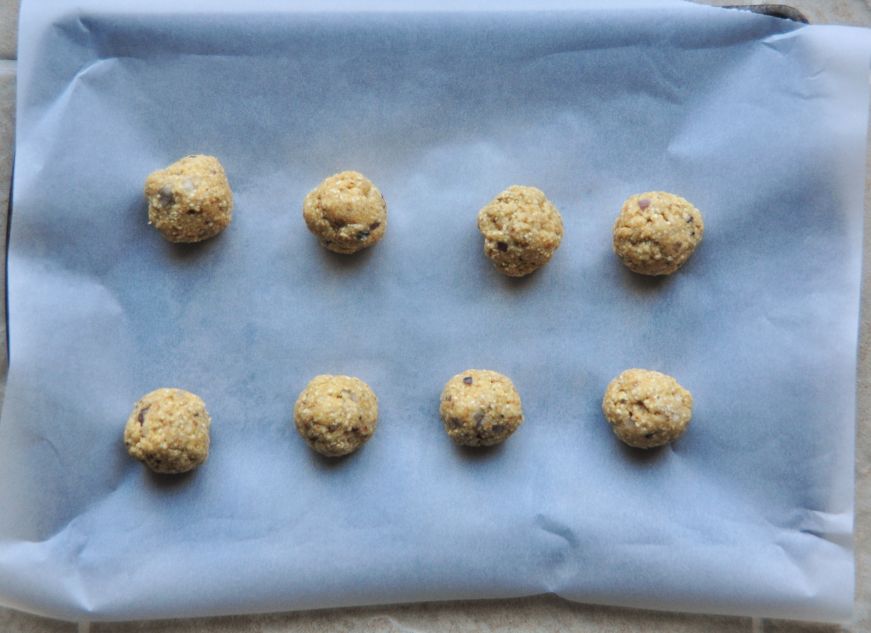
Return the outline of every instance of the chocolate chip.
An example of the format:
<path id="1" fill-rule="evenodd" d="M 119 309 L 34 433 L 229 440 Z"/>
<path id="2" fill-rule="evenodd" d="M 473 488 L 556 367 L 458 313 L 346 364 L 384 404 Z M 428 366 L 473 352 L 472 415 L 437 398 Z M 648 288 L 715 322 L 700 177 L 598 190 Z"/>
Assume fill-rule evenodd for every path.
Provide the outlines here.
<path id="1" fill-rule="evenodd" d="M 463 426 L 462 421 L 457 418 L 453 417 L 455 418 L 450 418 L 448 421 L 448 425 L 453 429 L 457 429 Z"/>
<path id="2" fill-rule="evenodd" d="M 370 229 L 373 230 L 377 229 L 381 224 L 379 221 L 378 221 L 371 223 L 369 226 Z"/>
<path id="3" fill-rule="evenodd" d="M 638 204 L 639 208 L 643 210 L 650 206 L 651 202 L 651 200 L 646 198 L 642 198 L 638 200 Z"/>
<path id="4" fill-rule="evenodd" d="M 140 411 L 137 417 L 137 419 L 140 425 L 144 425 L 144 418 L 150 408 L 150 404 L 142 409 Z"/>
<path id="5" fill-rule="evenodd" d="M 655 432 L 650 432 L 652 433 L 647 433 L 644 435 L 645 439 L 649 439 L 653 438 L 656 434 Z"/>
<path id="6" fill-rule="evenodd" d="M 477 427 L 480 428 L 482 424 L 485 414 L 483 411 L 478 411 L 474 414 L 473 418 Z"/>
<path id="7" fill-rule="evenodd" d="M 356 239 L 359 240 L 363 240 L 370 236 L 370 231 L 368 230 L 361 230 L 356 233 Z"/>
<path id="8" fill-rule="evenodd" d="M 463 383 L 467 385 L 471 385 L 473 382 L 473 378 L 470 376 L 465 376 L 463 379 Z"/>
<path id="9" fill-rule="evenodd" d="M 158 202 L 161 207 L 168 207 L 172 205 L 175 201 L 175 199 L 171 188 L 165 186 L 161 188 L 158 192 Z"/>
<path id="10" fill-rule="evenodd" d="M 501 241 L 497 242 L 497 249 L 500 251 L 504 252 L 508 250 L 508 244 L 505 242 Z"/>
<path id="11" fill-rule="evenodd" d="M 494 435 L 499 435 L 504 431 L 505 427 L 506 426 L 498 424 L 492 426 L 491 431 Z"/>

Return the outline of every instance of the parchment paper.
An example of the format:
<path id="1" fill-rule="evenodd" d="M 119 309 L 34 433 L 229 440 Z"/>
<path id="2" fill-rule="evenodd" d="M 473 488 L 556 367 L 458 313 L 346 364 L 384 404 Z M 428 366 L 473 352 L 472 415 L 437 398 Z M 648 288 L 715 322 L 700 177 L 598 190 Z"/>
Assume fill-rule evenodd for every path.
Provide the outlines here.
<path id="1" fill-rule="evenodd" d="M 855 368 L 869 56 L 869 34 L 858 29 L 813 26 L 680 3 L 564 3 L 446 4 L 414 11 L 396 2 L 319 4 L 230 2 L 86 2 L 24 2 L 19 53 L 18 128 L 9 268 L 10 373 L 0 429 L 0 604 L 67 619 L 154 618 L 554 592 L 569 599 L 648 608 L 829 620 L 848 618 L 853 600 L 852 493 Z M 197 151 L 220 157 L 237 199 L 234 222 L 222 236 L 197 246 L 171 246 L 147 225 L 141 185 L 149 172 Z M 706 239 L 688 264 L 670 279 L 648 279 L 628 273 L 611 251 L 611 227 L 624 197 L 654 188 L 684 195 L 705 213 Z M 123 422 L 139 396 L 159 386 L 180 386 L 202 395 L 213 417 L 212 454 L 190 477 L 155 477 L 125 454 Z M 476 210 L 514 183 L 540 186 L 563 213 L 566 237 L 550 265 L 523 281 L 504 278 L 482 257 Z M 673 373 L 696 397 L 693 424 L 675 445 L 646 453 L 622 447 L 601 417 L 600 399 L 610 378 L 634 365 Z M 329 461 L 312 454 L 292 427 L 292 402 L 317 373 L 345 373 L 366 379 L 380 397 L 381 419 L 373 440 L 348 459 Z M 504 446 L 488 451 L 457 450 L 440 428 L 437 395 L 450 375 L 474 366 L 509 374 L 522 395 L 527 422 Z M 354 168 L 374 179 L 389 203 L 389 229 L 382 243 L 351 258 L 321 250 L 301 220 L 301 200 L 324 176 Z"/>

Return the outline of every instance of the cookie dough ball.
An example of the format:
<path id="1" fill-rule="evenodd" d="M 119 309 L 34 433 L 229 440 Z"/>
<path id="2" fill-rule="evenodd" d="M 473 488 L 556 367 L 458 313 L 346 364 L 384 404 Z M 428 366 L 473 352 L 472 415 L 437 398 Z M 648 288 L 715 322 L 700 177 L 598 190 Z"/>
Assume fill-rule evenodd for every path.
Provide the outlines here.
<path id="1" fill-rule="evenodd" d="M 549 261 L 560 244 L 563 234 L 563 225 L 560 213 L 540 189 L 532 187 L 514 185 L 505 190 L 479 211 L 477 218 L 477 225 L 484 238 L 484 253 L 502 273 L 515 278 L 528 275 Z"/>
<path id="2" fill-rule="evenodd" d="M 356 171 L 346 171 L 328 177 L 306 196 L 303 207 L 303 216 L 308 228 L 319 240 L 322 246 L 336 253 L 351 254 L 377 243 L 385 233 L 387 221 L 387 210 L 385 201 L 379 189 L 366 177 Z"/>
<path id="3" fill-rule="evenodd" d="M 640 369 L 628 369 L 615 378 L 607 387 L 602 404 L 603 411 L 615 434 L 628 445 L 639 448 L 652 448 L 672 442 L 683 434 L 691 420 L 693 401 L 691 394 L 671 376 L 655 371 Z"/>
<path id="4" fill-rule="evenodd" d="M 312 449 L 325 456 L 332 457 L 346 455 L 356 450 L 372 436 L 376 428 L 378 413 L 378 403 L 375 394 L 367 384 L 356 377 L 327 375 L 319 375 L 312 379 L 298 397 L 294 409 L 295 424 L 298 431 Z"/>
<path id="5" fill-rule="evenodd" d="M 211 420 L 203 401 L 195 394 L 176 388 L 161 388 L 147 394 L 138 401 L 127 421 L 124 433 L 124 441 L 130 455 L 141 461 L 153 471 L 159 473 L 182 473 L 194 469 L 207 459 L 209 450 L 209 429 Z"/>
<path id="6" fill-rule="evenodd" d="M 165 168 L 151 173 L 145 181 L 145 196 L 148 202 L 148 220 L 169 242 L 182 243 L 198 242 L 215 236 L 229 225 L 232 218 L 233 196 L 222 165 L 215 157 L 204 155 L 189 155 Z"/>
<path id="7" fill-rule="evenodd" d="M 703 237 L 704 227 L 701 213 L 689 202 L 683 198 L 670 193 L 653 191 L 631 196 L 624 203 L 613 230 L 613 246 L 616 253 L 630 270 L 645 275 L 667 275 L 674 272 L 688 260 Z"/>
<path id="8" fill-rule="evenodd" d="M 523 422 L 521 399 L 512 382 L 508 377 L 494 371 L 472 369 L 452 377 L 445 385 L 440 400 L 440 413 L 446 432 L 455 443 L 466 446 L 490 446 L 500 443 L 509 437 Z"/>

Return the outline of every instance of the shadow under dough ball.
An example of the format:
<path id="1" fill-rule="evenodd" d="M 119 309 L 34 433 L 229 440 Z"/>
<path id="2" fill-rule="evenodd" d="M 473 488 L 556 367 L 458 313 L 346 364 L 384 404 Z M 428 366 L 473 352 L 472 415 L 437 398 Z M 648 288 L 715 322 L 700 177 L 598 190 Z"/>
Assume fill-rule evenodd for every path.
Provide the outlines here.
<path id="1" fill-rule="evenodd" d="M 606 388 L 602 405 L 603 412 L 614 433 L 627 445 L 638 448 L 653 448 L 672 442 L 683 434 L 692 418 L 693 396 L 671 376 L 656 371 L 633 368 L 620 373 Z"/>
<path id="2" fill-rule="evenodd" d="M 319 375 L 312 379 L 298 397 L 294 409 L 294 417 L 297 430 L 310 447 L 323 456 L 336 457 L 350 454 L 368 441 L 375 431 L 378 417 L 378 401 L 372 389 L 363 381 L 354 377 L 338 375 Z"/>
<path id="3" fill-rule="evenodd" d="M 498 195 L 479 211 L 476 224 L 484 238 L 484 252 L 498 270 L 508 276 L 517 277 L 528 275 L 547 263 L 560 245 L 564 230 L 561 214 L 540 189 L 533 187 L 513 185 Z"/>
<path id="4" fill-rule="evenodd" d="M 192 470 L 204 462 L 208 457 L 210 442 L 209 432 L 211 421 L 203 400 L 193 393 L 178 388 L 160 388 L 145 395 L 136 403 L 127 421 L 124 432 L 124 441 L 129 454 L 156 473 L 182 473 Z"/>
<path id="5" fill-rule="evenodd" d="M 176 243 L 194 243 L 213 237 L 225 229 L 232 221 L 233 196 L 223 168 L 216 157 L 204 155 L 189 155 L 164 168 L 151 173 L 146 179 L 144 191 L 148 204 L 148 220 L 168 241 Z"/>
<path id="6" fill-rule="evenodd" d="M 613 229 L 613 249 L 628 268 L 636 273 L 654 276 L 671 274 L 683 265 L 690 257 L 702 239 L 704 231 L 702 215 L 692 204 L 683 198 L 666 192 L 654 191 L 631 196 L 624 203 Z"/>
<path id="7" fill-rule="evenodd" d="M 387 223 L 387 210 L 386 203 L 379 189 L 366 177 L 355 171 L 344 171 L 327 178 L 306 196 L 303 205 L 303 217 L 308 228 L 326 249 L 341 254 L 351 254 L 373 245 L 383 237 Z"/>
<path id="8" fill-rule="evenodd" d="M 454 376 L 445 384 L 440 400 L 440 414 L 446 432 L 455 443 L 465 446 L 490 446 L 500 443 L 512 435 L 523 422 L 522 402 L 519 395 L 510 378 L 494 371 L 471 369 Z"/>

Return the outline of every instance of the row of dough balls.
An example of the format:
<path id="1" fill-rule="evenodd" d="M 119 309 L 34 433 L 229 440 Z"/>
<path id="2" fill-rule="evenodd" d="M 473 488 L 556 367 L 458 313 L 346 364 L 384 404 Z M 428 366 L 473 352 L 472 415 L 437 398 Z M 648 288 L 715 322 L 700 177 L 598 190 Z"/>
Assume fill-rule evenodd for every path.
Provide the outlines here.
<path id="1" fill-rule="evenodd" d="M 145 183 L 149 222 L 171 242 L 191 243 L 214 237 L 229 225 L 232 219 L 233 196 L 223 168 L 215 156 L 191 155 L 149 175 Z M 686 262 L 703 237 L 704 227 L 701 213 L 684 198 L 665 192 L 653 191 L 632 196 L 625 201 L 613 229 L 613 248 L 626 266 L 635 272 L 648 275 L 670 275 Z M 477 225 L 484 238 L 484 253 L 502 273 L 514 277 L 526 276 L 547 263 L 560 245 L 563 235 L 562 216 L 542 191 L 534 187 L 514 185 L 502 192 L 478 212 Z M 387 207 L 383 195 L 369 179 L 356 171 L 346 171 L 328 177 L 306 196 L 303 205 L 303 217 L 308 228 L 329 251 L 350 254 L 373 245 L 384 236 L 387 226 Z"/>
<path id="2" fill-rule="evenodd" d="M 148 393 L 136 403 L 125 425 L 124 441 L 130 455 L 158 473 L 180 473 L 190 471 L 204 462 L 208 456 L 211 419 L 201 398 L 183 389 L 163 388 Z M 651 370 L 629 369 L 617 376 L 607 387 L 602 404 L 603 413 L 617 436 L 628 445 L 645 449 L 663 445 L 681 437 L 691 419 L 693 402 L 692 395 L 671 376 Z M 370 439 L 376 429 L 378 417 L 378 400 L 371 388 L 357 377 L 320 375 L 312 379 L 298 397 L 294 407 L 295 428 L 310 447 L 324 456 L 337 457 L 352 453 Z M 452 377 L 445 385 L 440 398 L 440 414 L 446 433 L 457 445 L 479 447 L 501 443 L 516 431 L 524 419 L 520 396 L 509 378 L 495 371 L 472 369 Z"/>

